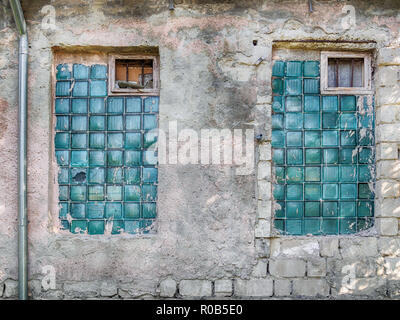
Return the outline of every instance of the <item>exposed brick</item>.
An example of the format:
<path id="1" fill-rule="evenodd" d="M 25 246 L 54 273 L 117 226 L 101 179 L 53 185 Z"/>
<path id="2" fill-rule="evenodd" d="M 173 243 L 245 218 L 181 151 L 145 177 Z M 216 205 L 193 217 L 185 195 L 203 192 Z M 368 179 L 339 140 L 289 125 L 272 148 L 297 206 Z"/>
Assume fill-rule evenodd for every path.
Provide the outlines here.
<path id="1" fill-rule="evenodd" d="M 255 228 L 255 237 L 258 238 L 265 238 L 270 236 L 271 232 L 271 225 L 270 220 L 263 219 L 259 219 Z"/>
<path id="2" fill-rule="evenodd" d="M 378 254 L 377 247 L 377 239 L 374 237 L 362 237 L 355 239 L 340 239 L 340 252 L 343 258 L 348 259 L 346 258 L 352 259 L 355 257 L 366 257 L 375 256 Z"/>
<path id="3" fill-rule="evenodd" d="M 389 280 L 400 280 L 400 258 L 398 257 L 394 258 L 385 258 L 384 265 L 385 274 Z"/>
<path id="4" fill-rule="evenodd" d="M 175 294 L 177 289 L 177 285 L 176 281 L 170 278 L 169 278 L 160 282 L 159 288 L 161 297 L 173 297 Z"/>
<path id="5" fill-rule="evenodd" d="M 380 143 L 379 145 L 378 143 L 376 150 L 377 156 L 377 160 L 397 160 L 398 158 L 398 147 L 397 143 Z"/>
<path id="6" fill-rule="evenodd" d="M 320 249 L 318 240 L 303 240 L 285 239 L 279 238 L 281 239 L 271 239 L 271 257 L 277 257 L 279 256 L 300 258 L 303 257 L 318 257 L 319 255 Z"/>
<path id="7" fill-rule="evenodd" d="M 8 279 L 4 283 L 4 290 L 3 294 L 4 298 L 16 298 L 18 295 L 18 283 L 17 281 Z"/>
<path id="8" fill-rule="evenodd" d="M 326 276 L 326 261 L 324 258 L 320 258 L 318 259 L 312 259 L 307 261 L 307 276 L 310 277 L 322 277 Z"/>
<path id="9" fill-rule="evenodd" d="M 227 297 L 232 295 L 232 280 L 226 280 L 222 279 L 220 280 L 216 280 L 214 286 L 214 291 L 216 296 L 222 297 Z"/>
<path id="10" fill-rule="evenodd" d="M 400 256 L 400 240 L 399 238 L 395 238 L 389 237 L 391 238 L 384 237 L 382 237 L 378 239 L 378 249 L 381 255 L 386 256 Z"/>
<path id="11" fill-rule="evenodd" d="M 259 180 L 261 181 L 258 181 L 258 199 L 261 200 L 270 200 L 271 198 L 271 183 L 263 180 Z"/>
<path id="12" fill-rule="evenodd" d="M 378 65 L 392 65 L 390 64 L 396 65 L 400 64 L 400 48 L 383 48 L 378 51 L 378 55 L 377 60 Z"/>
<path id="13" fill-rule="evenodd" d="M 388 291 L 389 297 L 393 299 L 394 298 L 400 298 L 400 281 L 388 281 Z"/>
<path id="14" fill-rule="evenodd" d="M 376 189 L 377 197 L 380 198 L 384 198 L 399 197 L 400 195 L 400 186 L 399 182 L 395 181 L 387 180 L 376 181 Z"/>
<path id="15" fill-rule="evenodd" d="M 289 280 L 281 279 L 277 279 L 275 280 L 274 281 L 274 295 L 279 297 L 288 296 L 291 294 L 291 286 L 292 288 L 291 281 Z"/>
<path id="16" fill-rule="evenodd" d="M 270 240 L 268 239 L 263 239 L 259 238 L 261 239 L 255 239 L 255 247 L 257 254 L 259 258 L 264 258 L 269 257 L 270 251 Z"/>
<path id="17" fill-rule="evenodd" d="M 377 67 L 376 80 L 376 84 L 379 86 L 391 86 L 389 87 L 397 86 L 399 78 L 400 66 L 382 66 L 378 68 Z"/>
<path id="18" fill-rule="evenodd" d="M 260 161 L 258 164 L 258 170 L 257 175 L 259 180 L 265 180 L 270 181 L 271 179 L 271 166 L 270 162 L 264 161 Z"/>
<path id="19" fill-rule="evenodd" d="M 272 202 L 270 201 L 258 201 L 258 218 L 264 219 L 268 219 L 271 218 L 271 212 Z"/>
<path id="20" fill-rule="evenodd" d="M 93 282 L 81 281 L 83 282 L 65 283 L 64 286 L 64 290 L 65 294 L 71 297 L 94 297 L 98 295 L 99 293 L 100 287 L 97 282 Z"/>
<path id="21" fill-rule="evenodd" d="M 320 255 L 323 257 L 333 257 L 338 256 L 339 252 L 339 240 L 337 239 L 332 239 L 328 238 L 326 239 L 321 239 L 320 242 Z"/>
<path id="22" fill-rule="evenodd" d="M 259 259 L 257 263 L 253 269 L 252 276 L 255 277 L 265 277 L 267 274 L 267 267 L 268 261 L 265 259 Z"/>
<path id="23" fill-rule="evenodd" d="M 179 291 L 182 296 L 191 297 L 204 297 L 211 296 L 212 294 L 212 285 L 211 281 L 205 280 L 182 280 L 179 284 Z"/>
<path id="24" fill-rule="evenodd" d="M 384 142 L 400 142 L 400 123 L 395 123 L 397 124 L 384 124 L 378 125 L 376 131 L 378 140 Z"/>
<path id="25" fill-rule="evenodd" d="M 323 279 L 297 279 L 293 280 L 293 295 L 298 296 L 310 296 L 314 297 L 319 296 L 328 296 L 329 294 L 329 287 L 327 281 Z"/>
<path id="26" fill-rule="evenodd" d="M 377 178 L 381 178 L 398 179 L 400 178 L 400 161 L 390 160 L 382 160 L 377 163 Z"/>
<path id="27" fill-rule="evenodd" d="M 398 223 L 399 225 L 398 219 L 396 218 L 377 218 L 376 221 L 377 228 L 380 235 L 387 236 L 393 236 L 398 234 L 399 228 Z"/>
<path id="28" fill-rule="evenodd" d="M 260 145 L 259 146 L 259 160 L 262 160 L 267 161 L 271 160 L 271 145 L 268 143 L 264 143 Z"/>
<path id="29" fill-rule="evenodd" d="M 306 270 L 306 264 L 304 260 L 298 259 L 276 259 L 270 260 L 269 265 L 269 271 L 272 276 L 281 277 L 285 277 L 289 278 L 294 277 L 301 277 L 305 276 Z"/>
<path id="30" fill-rule="evenodd" d="M 273 295 L 273 279 L 261 279 L 243 280 L 239 279 L 235 281 L 235 295 L 245 297 L 267 297 Z"/>
<path id="31" fill-rule="evenodd" d="M 376 205 L 375 216 L 378 217 L 393 217 L 400 218 L 400 199 L 396 198 L 394 199 L 382 199 L 381 201 L 377 201 Z"/>

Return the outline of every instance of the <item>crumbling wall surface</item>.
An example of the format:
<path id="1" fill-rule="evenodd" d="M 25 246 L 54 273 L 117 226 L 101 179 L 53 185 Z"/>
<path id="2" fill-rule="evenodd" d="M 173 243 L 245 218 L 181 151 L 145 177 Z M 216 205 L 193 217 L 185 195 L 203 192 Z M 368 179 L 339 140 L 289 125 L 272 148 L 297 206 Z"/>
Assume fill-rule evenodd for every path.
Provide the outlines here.
<path id="1" fill-rule="evenodd" d="M 399 116 L 400 94 L 398 74 L 400 70 L 399 1 L 328 1 L 314 2 L 313 12 L 309 12 L 308 1 L 221 1 L 177 0 L 174 12 L 169 10 L 166 1 L 147 1 L 63 0 L 59 1 L 22 1 L 29 32 L 28 175 L 29 253 L 30 296 L 34 299 L 181 297 L 239 297 L 398 298 L 400 294 L 400 261 L 399 210 L 400 181 L 398 173 Z M 178 128 L 254 129 L 256 134 L 262 134 L 265 139 L 255 150 L 256 165 L 253 173 L 239 176 L 234 165 L 160 165 L 157 234 L 139 237 L 74 235 L 59 231 L 58 213 L 54 205 L 57 199 L 56 168 L 52 142 L 54 138 L 52 100 L 53 47 L 67 50 L 74 46 L 82 46 L 84 52 L 91 47 L 118 47 L 155 46 L 159 48 L 161 66 L 160 127 L 167 130 L 170 121 L 178 121 Z M 271 151 L 270 147 L 271 111 L 271 67 L 273 40 L 304 40 L 302 39 L 376 41 L 375 79 L 377 102 L 377 163 L 376 228 L 366 235 L 319 237 L 282 237 L 271 232 Z M 3 15 L 0 25 L 0 162 L 0 292 L 0 298 L 16 298 L 17 292 L 17 221 L 17 81 L 18 41 L 8 1 L 2 0 Z M 54 270 L 55 286 L 49 280 Z M 355 21 L 348 18 L 354 12 Z"/>

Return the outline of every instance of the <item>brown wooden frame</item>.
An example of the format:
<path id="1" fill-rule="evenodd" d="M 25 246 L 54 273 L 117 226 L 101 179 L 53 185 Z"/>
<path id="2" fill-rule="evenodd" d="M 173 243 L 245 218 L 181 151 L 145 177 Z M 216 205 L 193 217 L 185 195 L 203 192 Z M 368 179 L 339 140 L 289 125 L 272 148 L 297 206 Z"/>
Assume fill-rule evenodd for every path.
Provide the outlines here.
<path id="1" fill-rule="evenodd" d="M 322 51 L 321 54 L 321 94 L 373 94 L 372 85 L 372 78 L 371 57 L 370 53 L 341 52 L 337 51 Z M 361 58 L 364 60 L 363 73 L 363 87 L 328 87 L 328 58 Z"/>
<path id="2" fill-rule="evenodd" d="M 109 64 L 108 93 L 110 95 L 159 95 L 160 89 L 159 56 L 153 55 L 120 55 L 110 54 L 108 60 Z M 142 89 L 124 88 L 116 88 L 115 83 L 115 61 L 120 59 L 129 60 L 140 60 L 149 59 L 153 60 L 153 88 Z"/>

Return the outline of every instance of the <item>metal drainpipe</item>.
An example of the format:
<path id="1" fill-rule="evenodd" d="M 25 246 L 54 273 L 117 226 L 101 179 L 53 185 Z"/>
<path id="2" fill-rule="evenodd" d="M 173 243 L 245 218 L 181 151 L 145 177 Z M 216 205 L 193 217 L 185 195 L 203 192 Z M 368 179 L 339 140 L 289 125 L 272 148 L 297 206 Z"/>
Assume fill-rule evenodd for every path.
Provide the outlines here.
<path id="1" fill-rule="evenodd" d="M 18 103 L 19 115 L 18 122 L 19 126 L 18 157 L 18 276 L 19 300 L 27 300 L 28 294 L 28 270 L 27 265 L 28 261 L 27 226 L 27 196 L 26 185 L 27 177 L 26 162 L 27 120 L 27 85 L 28 63 L 28 42 L 26 24 L 22 10 L 21 5 L 19 0 L 10 0 L 10 3 L 19 35 L 19 62 Z"/>

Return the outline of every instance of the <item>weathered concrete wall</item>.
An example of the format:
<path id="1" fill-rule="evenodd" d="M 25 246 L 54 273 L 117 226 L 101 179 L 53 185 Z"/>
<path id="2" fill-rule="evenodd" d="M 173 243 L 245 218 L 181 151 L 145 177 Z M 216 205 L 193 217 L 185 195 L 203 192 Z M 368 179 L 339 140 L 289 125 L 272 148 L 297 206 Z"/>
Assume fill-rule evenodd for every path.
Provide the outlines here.
<path id="1" fill-rule="evenodd" d="M 30 45 L 29 72 L 28 164 L 29 262 L 30 294 L 33 299 L 106 297 L 119 298 L 191 296 L 280 297 L 399 297 L 400 279 L 399 194 L 400 179 L 396 170 L 398 163 L 400 89 L 398 79 L 400 67 L 399 1 L 386 1 L 383 6 L 374 1 L 325 1 L 314 4 L 314 12 L 309 14 L 307 1 L 210 1 L 186 0 L 176 1 L 176 9 L 170 12 L 165 1 L 75 1 L 21 1 L 28 24 Z M 257 170 L 248 176 L 237 176 L 233 166 L 160 165 L 157 234 L 145 237 L 72 235 L 60 232 L 56 226 L 57 214 L 53 207 L 55 193 L 52 116 L 53 47 L 79 46 L 117 47 L 154 46 L 159 48 L 161 64 L 160 127 L 167 128 L 169 120 L 177 120 L 179 128 L 255 128 L 256 134 L 262 133 L 267 140 L 256 149 Z M 375 234 L 367 236 L 308 237 L 294 238 L 275 236 L 271 230 L 271 165 L 270 136 L 271 88 L 270 84 L 273 41 L 284 39 L 375 40 L 376 63 L 378 175 L 376 209 L 377 225 Z M 8 2 L 3 0 L 0 36 L 0 150 L 0 191 L 0 298 L 15 298 L 17 274 L 16 222 L 17 208 L 16 182 L 17 156 L 17 37 Z M 56 289 L 45 291 L 41 286 L 42 266 L 52 265 L 56 271 Z M 44 29 L 42 7 L 49 4 L 55 7 L 55 29 Z M 350 4 L 355 8 L 356 26 L 345 29 L 343 6 Z M 325 44 L 325 48 L 340 48 L 339 44 Z M 259 65 L 254 64 L 261 56 L 266 59 Z"/>

